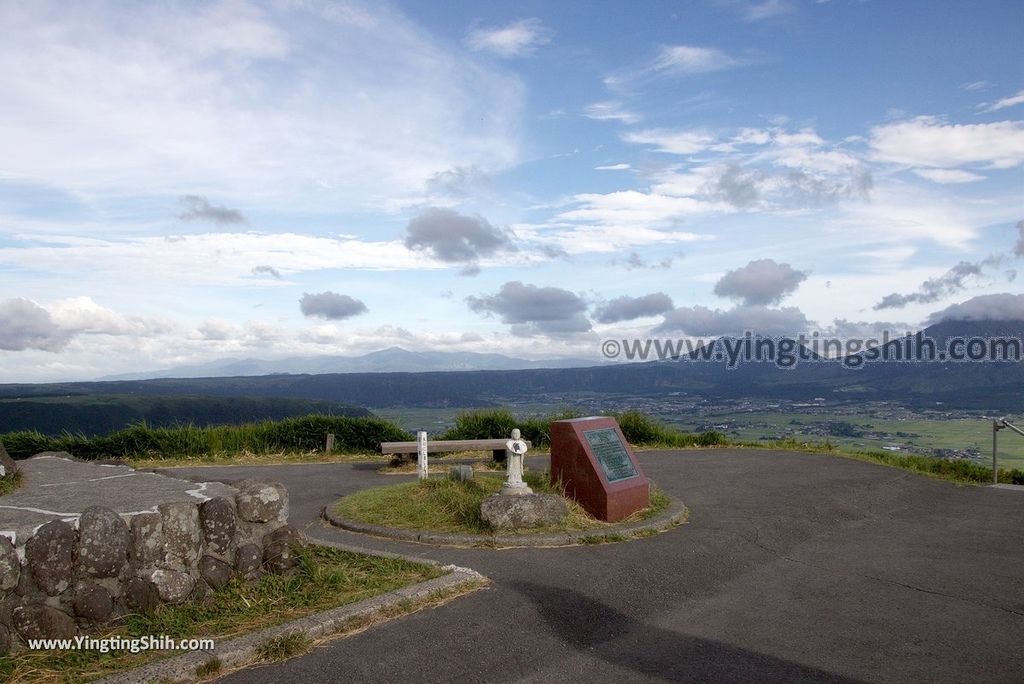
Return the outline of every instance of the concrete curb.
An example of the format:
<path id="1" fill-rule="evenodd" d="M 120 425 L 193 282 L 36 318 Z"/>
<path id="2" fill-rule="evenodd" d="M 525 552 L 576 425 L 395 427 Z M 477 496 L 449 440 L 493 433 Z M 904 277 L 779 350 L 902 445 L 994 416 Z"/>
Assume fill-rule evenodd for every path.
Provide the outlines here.
<path id="1" fill-rule="evenodd" d="M 382 537 L 437 546 L 483 546 L 497 548 L 555 547 L 621 541 L 638 538 L 665 531 L 682 523 L 688 515 L 688 511 L 681 501 L 672 501 L 666 510 L 651 519 L 615 525 L 599 529 L 548 534 L 500 535 L 472 535 L 411 530 L 387 527 L 358 522 L 341 516 L 333 512 L 330 505 L 324 508 L 323 517 L 331 524 L 345 530 L 377 537 Z"/>
<path id="2" fill-rule="evenodd" d="M 445 575 L 354 603 L 341 606 L 218 643 L 215 649 L 190 652 L 164 659 L 99 680 L 99 684 L 137 684 L 141 682 L 190 682 L 198 680 L 197 669 L 212 660 L 220 660 L 222 671 L 254 664 L 256 649 L 268 640 L 294 633 L 303 633 L 313 640 L 341 631 L 351 620 L 371 616 L 404 601 L 428 598 L 437 592 L 455 590 L 488 579 L 474 570 L 452 565 L 443 565 L 435 561 L 390 553 L 384 553 L 325 541 L 315 540 L 314 544 L 372 555 L 403 559 L 422 564 L 437 566 L 449 572 Z"/>

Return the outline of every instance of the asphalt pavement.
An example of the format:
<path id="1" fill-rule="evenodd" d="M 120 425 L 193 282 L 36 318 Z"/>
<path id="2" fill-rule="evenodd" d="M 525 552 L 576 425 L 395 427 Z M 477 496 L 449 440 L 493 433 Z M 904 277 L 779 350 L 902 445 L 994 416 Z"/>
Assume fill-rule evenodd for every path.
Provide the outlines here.
<path id="1" fill-rule="evenodd" d="M 228 482 L 249 477 L 283 482 L 291 494 L 291 521 L 312 537 L 439 560 L 473 568 L 494 580 L 490 587 L 431 610 L 420 612 L 320 646 L 306 655 L 281 664 L 251 668 L 224 676 L 223 682 L 254 683 L 349 681 L 676 681 L 797 682 L 801 681 L 954 682 L 1024 682 L 1024 491 L 958 485 L 868 463 L 817 454 L 719 449 L 638 453 L 646 475 L 671 496 L 683 500 L 691 511 L 688 523 L 648 539 L 609 545 L 509 550 L 443 548 L 366 537 L 327 526 L 319 519 L 322 507 L 353 491 L 404 479 L 377 473 L 372 464 L 326 464 L 169 470 L 173 474 Z"/>

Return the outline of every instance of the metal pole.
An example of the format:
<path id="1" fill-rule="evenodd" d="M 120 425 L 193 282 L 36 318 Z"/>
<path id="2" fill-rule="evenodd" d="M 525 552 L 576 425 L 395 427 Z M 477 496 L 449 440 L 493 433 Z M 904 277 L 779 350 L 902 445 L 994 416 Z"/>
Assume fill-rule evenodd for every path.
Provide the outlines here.
<path id="1" fill-rule="evenodd" d="M 1008 428 L 1024 436 L 1024 431 L 1011 424 L 1007 421 L 1005 419 L 1001 419 L 1000 424 L 1000 429 Z"/>
<path id="2" fill-rule="evenodd" d="M 999 427 L 999 421 L 993 418 L 992 447 L 992 458 L 993 480 L 993 484 L 998 484 L 997 450 L 997 438 Z"/>

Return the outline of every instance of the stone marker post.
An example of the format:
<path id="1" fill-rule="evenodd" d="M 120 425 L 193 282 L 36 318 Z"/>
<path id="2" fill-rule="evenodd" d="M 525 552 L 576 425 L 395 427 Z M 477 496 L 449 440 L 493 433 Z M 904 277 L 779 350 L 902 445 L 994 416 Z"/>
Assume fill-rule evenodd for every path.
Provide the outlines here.
<path id="1" fill-rule="evenodd" d="M 513 429 L 511 439 L 506 442 L 507 478 L 500 493 L 504 495 L 511 495 L 532 494 L 533 492 L 523 480 L 523 458 L 528 448 L 525 442 L 521 440 L 521 433 L 519 429 Z"/>
<path id="2" fill-rule="evenodd" d="M 326 440 L 325 453 L 332 453 L 334 448 L 335 440 L 335 435 L 332 433 L 327 433 Z"/>
<path id="3" fill-rule="evenodd" d="M 419 480 L 426 480 L 428 476 L 427 434 L 424 430 L 417 433 L 418 448 L 417 457 L 417 470 Z"/>

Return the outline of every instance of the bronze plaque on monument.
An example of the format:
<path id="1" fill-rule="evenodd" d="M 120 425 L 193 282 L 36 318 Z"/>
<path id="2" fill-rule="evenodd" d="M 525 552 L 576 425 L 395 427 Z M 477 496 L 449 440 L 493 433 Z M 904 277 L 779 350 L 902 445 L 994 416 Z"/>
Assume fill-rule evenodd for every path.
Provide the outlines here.
<path id="1" fill-rule="evenodd" d="M 607 417 L 592 417 L 552 422 L 551 427 L 551 475 L 553 483 L 561 482 L 568 497 L 576 501 L 595 518 L 611 522 L 618 521 L 649 505 L 649 481 L 643 474 L 615 419 Z"/>

